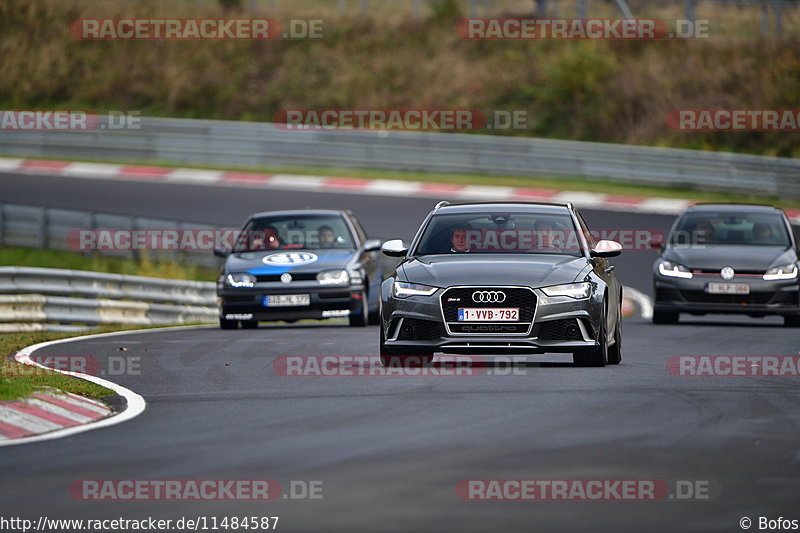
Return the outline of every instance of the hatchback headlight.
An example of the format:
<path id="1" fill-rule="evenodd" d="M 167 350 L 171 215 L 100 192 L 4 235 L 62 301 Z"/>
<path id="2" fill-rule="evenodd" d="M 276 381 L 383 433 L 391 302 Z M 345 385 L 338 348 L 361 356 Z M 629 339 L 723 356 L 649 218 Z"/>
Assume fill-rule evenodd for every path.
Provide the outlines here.
<path id="1" fill-rule="evenodd" d="M 777 280 L 793 279 L 797 277 L 798 273 L 797 265 L 793 263 L 771 268 L 767 270 L 763 277 L 763 279 L 768 281 Z"/>
<path id="2" fill-rule="evenodd" d="M 670 277 L 688 278 L 692 278 L 693 276 L 692 272 L 687 267 L 671 261 L 663 260 L 659 264 L 658 269 L 660 274 Z"/>
<path id="3" fill-rule="evenodd" d="M 248 273 L 229 273 L 225 278 L 225 282 L 227 286 L 238 288 L 253 288 L 256 282 L 256 277 Z"/>
<path id="4" fill-rule="evenodd" d="M 548 287 L 540 289 L 549 297 L 563 296 L 575 299 L 585 299 L 589 297 L 591 293 L 591 284 L 588 282 L 583 282 L 579 283 L 567 284 Z"/>
<path id="5" fill-rule="evenodd" d="M 405 282 L 399 282 L 395 281 L 393 285 L 393 295 L 398 298 L 405 298 L 411 296 L 429 296 L 435 293 L 438 289 L 434 287 L 424 285 Z"/>
<path id="6" fill-rule="evenodd" d="M 321 272 L 317 275 L 317 279 L 320 285 L 333 286 L 340 286 L 349 285 L 350 281 L 350 278 L 346 270 L 330 270 Z"/>

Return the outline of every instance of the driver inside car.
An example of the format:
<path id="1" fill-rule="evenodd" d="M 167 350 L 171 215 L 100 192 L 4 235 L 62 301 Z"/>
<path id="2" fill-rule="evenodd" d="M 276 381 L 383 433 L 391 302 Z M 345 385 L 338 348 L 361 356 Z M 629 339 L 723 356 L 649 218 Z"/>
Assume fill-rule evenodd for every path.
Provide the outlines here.
<path id="1" fill-rule="evenodd" d="M 280 238 L 277 229 L 271 226 L 267 226 L 261 230 L 254 232 L 255 234 L 253 238 L 252 247 L 255 250 L 272 250 L 280 248 Z"/>

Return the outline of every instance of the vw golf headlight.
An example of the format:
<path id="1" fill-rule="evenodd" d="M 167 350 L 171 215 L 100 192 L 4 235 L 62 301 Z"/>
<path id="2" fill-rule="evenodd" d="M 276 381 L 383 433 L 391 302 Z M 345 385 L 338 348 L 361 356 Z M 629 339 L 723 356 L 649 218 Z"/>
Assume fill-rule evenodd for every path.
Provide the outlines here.
<path id="1" fill-rule="evenodd" d="M 256 282 L 256 277 L 248 273 L 229 273 L 225 278 L 225 282 L 227 286 L 238 288 L 253 288 Z"/>
<path id="2" fill-rule="evenodd" d="M 658 269 L 660 274 L 670 277 L 688 278 L 692 278 L 693 276 L 692 272 L 687 267 L 671 261 L 663 260 L 659 264 Z"/>
<path id="3" fill-rule="evenodd" d="M 771 268 L 767 270 L 763 277 L 764 280 L 778 280 L 793 279 L 797 277 L 798 273 L 797 265 L 793 263 Z"/>
<path id="4" fill-rule="evenodd" d="M 395 281 L 393 285 L 393 295 L 398 298 L 406 298 L 410 296 L 429 296 L 435 293 L 439 288 L 424 285 L 405 282 L 399 282 Z"/>
<path id="5" fill-rule="evenodd" d="M 588 282 L 583 282 L 579 283 L 567 284 L 548 287 L 540 289 L 549 297 L 563 296 L 575 299 L 585 299 L 589 297 L 591 293 L 591 284 Z"/>
<path id="6" fill-rule="evenodd" d="M 350 278 L 346 270 L 330 270 L 321 272 L 317 275 L 317 279 L 320 285 L 333 286 L 342 286 L 349 285 L 350 281 Z"/>

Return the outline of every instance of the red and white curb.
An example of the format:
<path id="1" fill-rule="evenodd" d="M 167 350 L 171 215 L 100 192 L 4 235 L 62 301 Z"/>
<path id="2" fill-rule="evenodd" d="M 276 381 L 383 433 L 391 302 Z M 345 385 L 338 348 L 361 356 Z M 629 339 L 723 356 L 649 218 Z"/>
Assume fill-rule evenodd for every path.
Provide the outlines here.
<path id="1" fill-rule="evenodd" d="M 106 417 L 112 414 L 112 410 L 102 402 L 53 389 L 43 389 L 25 398 L 13 401 L 0 402 L 0 442 L 10 439 L 28 437 L 61 429 L 89 423 Z"/>
<path id="2" fill-rule="evenodd" d="M 470 200 L 571 202 L 578 207 L 606 210 L 674 215 L 683 211 L 693 201 L 682 199 L 611 195 L 589 192 L 444 183 L 288 174 L 272 174 L 134 165 L 125 165 L 11 158 L 0 158 L 0 173 L 20 173 L 93 179 L 206 185 L 334 193 L 359 194 L 393 197 Z M 800 223 L 800 209 L 790 209 L 786 212 L 795 223 Z"/>

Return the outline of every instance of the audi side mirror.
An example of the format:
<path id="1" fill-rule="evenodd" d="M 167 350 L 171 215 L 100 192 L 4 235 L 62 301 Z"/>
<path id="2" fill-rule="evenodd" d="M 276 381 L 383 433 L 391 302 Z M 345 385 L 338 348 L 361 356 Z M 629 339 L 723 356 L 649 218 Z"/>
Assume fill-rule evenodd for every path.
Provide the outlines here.
<path id="1" fill-rule="evenodd" d="M 401 257 L 405 256 L 408 251 L 408 247 L 404 244 L 402 240 L 396 239 L 387 241 L 382 245 L 381 250 L 383 254 L 392 257 Z"/>
<path id="2" fill-rule="evenodd" d="M 619 256 L 623 249 L 621 244 L 615 241 L 607 240 L 600 240 L 589 254 L 593 257 L 612 257 Z"/>

